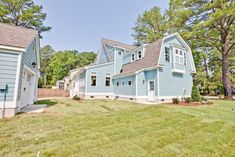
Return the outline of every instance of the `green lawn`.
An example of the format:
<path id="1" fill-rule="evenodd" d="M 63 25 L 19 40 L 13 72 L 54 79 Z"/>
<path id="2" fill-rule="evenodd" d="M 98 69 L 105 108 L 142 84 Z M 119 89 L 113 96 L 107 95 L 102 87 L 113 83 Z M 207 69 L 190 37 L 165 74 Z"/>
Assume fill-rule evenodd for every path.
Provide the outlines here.
<path id="1" fill-rule="evenodd" d="M 78 102 L 70 100 L 54 100 L 43 102 L 50 104 L 44 113 L 38 114 L 20 114 L 13 118 L 5 120 L 0 120 L 0 156 L 16 157 L 19 156 L 35 156 L 39 150 L 41 157 L 54 156 L 64 157 L 68 156 L 93 157 L 137 157 L 141 156 L 146 157 L 159 156 L 183 156 L 187 157 L 192 156 L 208 156 L 212 157 L 221 156 L 235 156 L 235 101 L 214 101 L 214 105 L 191 107 L 185 107 L 170 105 L 158 105 L 152 106 L 120 101 L 112 101 L 98 100 Z"/>

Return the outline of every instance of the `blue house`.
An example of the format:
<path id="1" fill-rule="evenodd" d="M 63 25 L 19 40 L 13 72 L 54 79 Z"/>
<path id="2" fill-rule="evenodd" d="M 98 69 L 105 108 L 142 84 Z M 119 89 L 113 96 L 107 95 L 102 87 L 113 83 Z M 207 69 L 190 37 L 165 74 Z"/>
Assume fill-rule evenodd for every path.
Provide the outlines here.
<path id="1" fill-rule="evenodd" d="M 192 74 L 196 72 L 191 49 L 178 33 L 175 33 L 155 42 L 137 47 L 106 39 L 102 39 L 99 51 L 93 64 L 82 68 L 79 72 L 79 87 L 77 95 L 87 99 L 108 99 L 106 98 L 115 99 L 125 99 L 140 102 L 155 102 L 171 100 L 174 97 L 182 98 L 190 96 L 193 83 Z"/>
<path id="2" fill-rule="evenodd" d="M 14 116 L 22 108 L 29 104 L 31 104 L 35 101 L 37 93 L 37 87 L 39 71 L 39 47 L 39 36 L 37 31 L 20 27 L 0 23 L 0 118 Z"/>

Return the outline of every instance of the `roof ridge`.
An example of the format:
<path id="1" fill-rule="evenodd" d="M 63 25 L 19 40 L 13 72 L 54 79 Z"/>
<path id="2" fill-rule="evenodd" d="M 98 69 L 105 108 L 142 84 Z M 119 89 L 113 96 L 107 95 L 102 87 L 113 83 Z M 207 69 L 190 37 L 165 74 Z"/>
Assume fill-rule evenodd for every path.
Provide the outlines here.
<path id="1" fill-rule="evenodd" d="M 137 47 L 136 46 L 128 44 L 118 41 L 111 39 L 106 38 L 102 38 L 102 42 L 108 45 L 109 44 L 113 45 L 110 43 L 106 43 L 109 42 L 113 42 L 115 44 L 122 45 L 126 45 L 124 46 L 131 48 L 129 49 L 133 48 Z"/>

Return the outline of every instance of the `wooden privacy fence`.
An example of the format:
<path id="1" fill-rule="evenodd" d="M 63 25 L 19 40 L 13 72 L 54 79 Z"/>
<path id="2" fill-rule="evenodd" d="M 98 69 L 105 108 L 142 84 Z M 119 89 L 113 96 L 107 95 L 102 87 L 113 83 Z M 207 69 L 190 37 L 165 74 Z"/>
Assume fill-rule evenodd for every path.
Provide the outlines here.
<path id="1" fill-rule="evenodd" d="M 66 91 L 62 89 L 50 89 L 42 88 L 38 88 L 38 98 L 53 97 L 69 97 L 69 91 Z"/>

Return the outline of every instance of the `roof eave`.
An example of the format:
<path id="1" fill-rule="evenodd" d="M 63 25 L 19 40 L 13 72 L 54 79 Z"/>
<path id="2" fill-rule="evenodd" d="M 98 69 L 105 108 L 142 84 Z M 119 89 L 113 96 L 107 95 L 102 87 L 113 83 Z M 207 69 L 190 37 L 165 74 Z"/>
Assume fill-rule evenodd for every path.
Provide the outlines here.
<path id="1" fill-rule="evenodd" d="M 15 47 L 11 46 L 0 45 L 0 49 L 13 51 L 16 52 L 21 52 L 21 53 L 26 51 L 26 49 L 24 48 Z"/>

